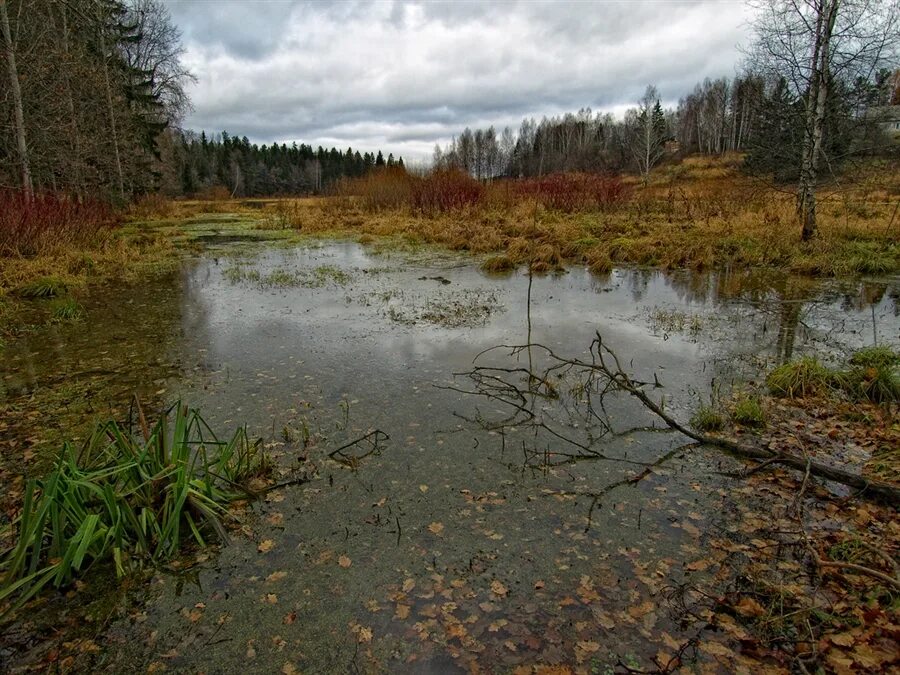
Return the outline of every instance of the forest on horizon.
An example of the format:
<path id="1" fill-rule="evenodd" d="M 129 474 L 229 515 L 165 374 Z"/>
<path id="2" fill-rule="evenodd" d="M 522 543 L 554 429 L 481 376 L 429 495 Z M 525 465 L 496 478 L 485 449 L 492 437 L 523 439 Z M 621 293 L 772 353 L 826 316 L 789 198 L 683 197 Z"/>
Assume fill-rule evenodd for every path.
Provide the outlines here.
<path id="1" fill-rule="evenodd" d="M 89 3 L 19 0 L 6 3 L 4 73 L 12 66 L 19 72 L 19 93 L 6 76 L 0 97 L 0 186 L 13 189 L 24 184 L 22 157 L 27 156 L 28 178 L 36 191 L 87 195 L 122 202 L 156 191 L 167 196 L 224 195 L 247 197 L 326 193 L 340 179 L 358 177 L 378 167 L 405 164 L 389 151 L 366 152 L 317 146 L 314 142 L 255 144 L 235 129 L 209 134 L 182 128 L 191 104 L 187 92 L 194 77 L 183 64 L 182 36 L 165 4 L 157 0 L 103 0 Z M 706 79 L 689 92 L 682 92 L 676 108 L 663 108 L 654 85 L 622 118 L 585 108 L 558 116 L 524 119 L 518 129 L 463 129 L 446 147 L 436 145 L 431 166 L 463 170 L 481 181 L 501 177 L 535 177 L 557 172 L 634 172 L 644 175 L 666 155 L 747 153 L 746 168 L 786 181 L 795 180 L 805 121 L 804 90 L 787 74 L 751 58 L 744 72 L 732 78 Z M 855 69 L 835 78 L 825 120 L 825 147 L 833 171 L 846 159 L 896 150 L 877 113 L 900 103 L 900 71 L 890 69 L 890 60 L 881 60 L 866 71 Z"/>

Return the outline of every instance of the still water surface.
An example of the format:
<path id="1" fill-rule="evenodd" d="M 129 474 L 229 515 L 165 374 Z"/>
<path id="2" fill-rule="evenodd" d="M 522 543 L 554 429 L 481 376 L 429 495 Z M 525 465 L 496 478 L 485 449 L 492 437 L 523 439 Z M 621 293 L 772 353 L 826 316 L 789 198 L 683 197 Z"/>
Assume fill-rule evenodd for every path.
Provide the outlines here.
<path id="1" fill-rule="evenodd" d="M 559 440 L 524 428 L 497 433 L 474 421 L 495 421 L 508 411 L 496 400 L 470 395 L 472 359 L 491 346 L 523 344 L 529 336 L 528 275 L 488 276 L 468 258 L 431 252 L 375 255 L 353 242 L 289 248 L 235 244 L 213 247 L 170 280 L 140 287 L 106 289 L 85 301 L 89 322 L 37 333 L 10 345 L 1 356 L 4 403 L 22 411 L 32 395 L 49 390 L 76 414 L 95 413 L 135 391 L 170 402 L 178 397 L 201 409 L 214 429 L 244 424 L 265 439 L 287 477 L 306 471 L 311 481 L 277 490 L 245 512 L 245 530 L 226 547 L 179 574 L 159 573 L 146 591 L 146 601 L 104 629 L 99 667 L 113 670 L 158 667 L 195 672 L 361 671 L 454 672 L 475 663 L 499 673 L 521 664 L 576 662 L 599 669 L 627 657 L 647 666 L 662 632 L 682 640 L 682 627 L 657 606 L 666 587 L 690 576 L 684 565 L 701 554 L 705 539 L 722 534 L 736 510 L 722 472 L 737 465 L 719 453 L 702 449 L 682 450 L 638 484 L 601 491 L 686 442 L 682 436 L 649 428 L 656 422 L 631 399 L 610 396 L 607 411 L 614 431 L 596 443 L 608 460 L 559 462 L 543 467 L 537 453 L 567 451 Z M 598 331 L 637 379 L 664 385 L 652 390 L 683 420 L 715 391 L 755 380 L 770 365 L 807 352 L 835 359 L 864 344 L 900 341 L 898 280 L 830 284 L 747 272 L 732 274 L 617 270 L 601 279 L 576 266 L 563 275 L 533 278 L 530 293 L 530 336 L 561 355 L 583 357 Z M 566 393 L 540 402 L 540 414 L 578 435 L 590 432 L 591 418 Z M 377 429 L 391 437 L 353 468 L 327 459 L 327 452 Z M 484 357 L 495 365 L 523 366 L 524 355 L 498 349 Z M 21 415 L 10 430 L 26 447 L 39 443 Z"/>

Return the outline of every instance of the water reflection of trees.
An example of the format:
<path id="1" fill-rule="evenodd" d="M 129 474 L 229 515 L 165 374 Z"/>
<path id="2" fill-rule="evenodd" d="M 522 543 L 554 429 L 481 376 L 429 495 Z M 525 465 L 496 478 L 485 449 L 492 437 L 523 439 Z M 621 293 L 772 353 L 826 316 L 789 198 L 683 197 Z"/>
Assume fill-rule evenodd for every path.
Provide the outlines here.
<path id="1" fill-rule="evenodd" d="M 768 317 L 777 324 L 775 346 L 776 356 L 779 362 L 790 360 L 794 354 L 797 341 L 808 339 L 811 330 L 805 319 L 818 307 L 839 303 L 844 312 L 862 314 L 869 311 L 871 318 L 871 334 L 865 340 L 875 343 L 886 336 L 879 335 L 879 308 L 889 297 L 890 307 L 886 306 L 881 311 L 888 311 L 894 316 L 900 315 L 900 288 L 894 283 L 874 281 L 845 282 L 841 283 L 806 277 L 791 276 L 767 271 L 742 270 L 717 272 L 706 274 L 680 272 L 664 275 L 666 282 L 682 302 L 709 305 L 740 302 L 751 304 L 755 311 L 764 317 L 763 333 L 768 333 Z"/>

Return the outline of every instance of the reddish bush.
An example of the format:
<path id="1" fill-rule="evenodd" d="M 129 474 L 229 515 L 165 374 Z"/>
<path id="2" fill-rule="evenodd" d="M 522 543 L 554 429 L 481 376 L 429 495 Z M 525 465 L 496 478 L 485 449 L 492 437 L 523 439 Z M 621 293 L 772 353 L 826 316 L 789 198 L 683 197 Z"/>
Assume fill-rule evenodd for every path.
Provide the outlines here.
<path id="1" fill-rule="evenodd" d="M 423 178 L 419 178 L 412 183 L 412 207 L 425 213 L 446 212 L 473 206 L 479 203 L 484 192 L 482 184 L 460 170 L 442 170 L 433 171 Z"/>
<path id="2" fill-rule="evenodd" d="M 201 201 L 223 201 L 231 199 L 232 195 L 230 190 L 224 186 L 217 185 L 203 188 L 195 193 L 194 198 Z"/>
<path id="3" fill-rule="evenodd" d="M 66 195 L 48 193 L 35 195 L 30 200 L 19 190 L 0 190 L 0 255 L 32 256 L 49 247 L 90 245 L 97 242 L 103 230 L 115 223 L 115 216 L 108 204 L 92 200 L 78 201 Z"/>
<path id="4" fill-rule="evenodd" d="M 427 214 L 442 213 L 477 206 L 492 208 L 509 208 L 522 198 L 534 200 L 549 209 L 569 212 L 609 208 L 627 199 L 627 186 L 618 177 L 583 173 L 554 174 L 539 178 L 498 181 L 487 187 L 461 170 L 453 169 L 437 169 L 423 177 L 413 176 L 401 168 L 384 168 L 369 173 L 362 177 L 341 181 L 335 189 L 335 195 L 360 197 L 364 207 L 375 210 L 405 206 Z"/>
<path id="5" fill-rule="evenodd" d="M 522 196 L 534 199 L 546 208 L 567 212 L 586 210 L 594 208 L 607 209 L 623 201 L 627 196 L 627 187 L 619 177 L 604 175 L 580 173 L 557 173 L 538 178 L 523 179 L 515 183 L 516 191 Z"/>
<path id="6" fill-rule="evenodd" d="M 387 167 L 374 170 L 358 178 L 342 180 L 335 188 L 335 193 L 342 196 L 353 196 L 361 198 L 364 207 L 370 210 L 376 210 L 405 206 L 410 204 L 412 192 L 411 184 L 415 178 L 407 173 L 402 167 Z"/>

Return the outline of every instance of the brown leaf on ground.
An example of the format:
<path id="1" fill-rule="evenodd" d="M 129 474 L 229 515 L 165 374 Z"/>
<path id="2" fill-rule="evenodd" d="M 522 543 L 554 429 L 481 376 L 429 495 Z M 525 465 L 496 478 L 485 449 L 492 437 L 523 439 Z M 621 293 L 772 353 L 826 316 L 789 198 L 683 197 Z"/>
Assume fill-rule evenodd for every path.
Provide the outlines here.
<path id="1" fill-rule="evenodd" d="M 734 652 L 726 646 L 717 642 L 706 641 L 700 643 L 700 649 L 705 652 L 713 656 L 728 658 L 734 658 Z"/>
<path id="2" fill-rule="evenodd" d="M 747 596 L 742 596 L 739 602 L 734 607 L 735 611 L 736 611 L 743 616 L 750 617 L 758 617 L 763 616 L 766 612 L 765 608 L 757 601 L 751 597 Z"/>

